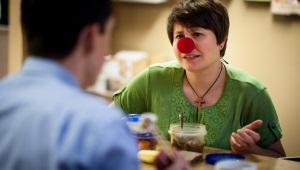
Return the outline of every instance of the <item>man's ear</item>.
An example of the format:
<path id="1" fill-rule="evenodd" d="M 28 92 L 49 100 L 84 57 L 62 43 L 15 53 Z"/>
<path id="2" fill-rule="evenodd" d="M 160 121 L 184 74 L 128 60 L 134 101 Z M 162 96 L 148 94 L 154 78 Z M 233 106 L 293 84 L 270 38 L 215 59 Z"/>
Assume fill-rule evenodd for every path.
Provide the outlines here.
<path id="1" fill-rule="evenodd" d="M 80 33 L 79 37 L 78 42 L 82 49 L 84 53 L 89 53 L 93 51 L 96 46 L 96 41 L 97 37 L 99 34 L 99 26 L 96 24 L 92 24 L 85 27 L 84 27 Z"/>

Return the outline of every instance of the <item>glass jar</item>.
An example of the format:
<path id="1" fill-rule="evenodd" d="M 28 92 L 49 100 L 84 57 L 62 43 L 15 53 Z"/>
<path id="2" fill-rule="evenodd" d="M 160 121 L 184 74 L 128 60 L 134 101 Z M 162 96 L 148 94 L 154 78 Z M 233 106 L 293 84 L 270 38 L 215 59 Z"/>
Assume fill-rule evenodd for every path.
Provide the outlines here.
<path id="1" fill-rule="evenodd" d="M 196 152 L 203 153 L 204 143 L 205 145 L 204 138 L 207 132 L 206 129 L 205 125 L 201 124 L 193 124 L 189 123 L 188 125 L 187 123 L 183 125 L 183 128 L 181 128 L 180 124 L 171 124 L 168 133 L 170 134 L 171 142 L 172 146 L 173 146 L 180 150 L 192 151 Z"/>

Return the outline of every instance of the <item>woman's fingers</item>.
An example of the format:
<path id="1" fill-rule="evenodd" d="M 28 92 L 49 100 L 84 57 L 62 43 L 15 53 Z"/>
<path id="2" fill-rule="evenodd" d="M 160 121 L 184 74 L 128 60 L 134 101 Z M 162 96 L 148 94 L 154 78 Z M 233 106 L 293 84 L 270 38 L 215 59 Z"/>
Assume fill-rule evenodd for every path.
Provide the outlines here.
<path id="1" fill-rule="evenodd" d="M 230 143 L 232 151 L 237 153 L 241 153 L 245 152 L 244 148 L 240 143 L 238 137 L 237 139 L 237 134 L 233 132 L 230 139 Z"/>
<path id="2" fill-rule="evenodd" d="M 232 133 L 232 136 L 235 140 L 238 145 L 242 148 L 248 147 L 247 146 L 247 145 L 242 138 L 238 133 Z"/>
<path id="3" fill-rule="evenodd" d="M 260 127 L 263 123 L 263 121 L 261 120 L 256 120 L 243 127 L 243 129 L 249 129 L 254 130 Z"/>
<path id="4" fill-rule="evenodd" d="M 256 144 L 260 139 L 261 138 L 259 133 L 255 132 L 255 129 L 259 128 L 263 123 L 263 121 L 261 120 L 256 120 L 252 122 L 245 126 L 240 129 L 237 130 L 237 132 L 233 132 L 230 139 L 230 144 L 233 151 L 239 152 L 250 151 L 257 146 Z"/>
<path id="5" fill-rule="evenodd" d="M 241 129 L 240 128 L 237 132 L 243 142 L 246 143 L 247 147 L 252 145 L 256 143 L 255 139 L 251 138 L 253 137 L 249 135 L 244 131 L 246 130 Z"/>
<path id="6" fill-rule="evenodd" d="M 246 129 L 244 130 L 246 134 L 252 137 L 252 138 L 255 142 L 255 143 L 259 141 L 261 137 L 260 138 L 260 134 L 256 132 L 249 129 Z"/>

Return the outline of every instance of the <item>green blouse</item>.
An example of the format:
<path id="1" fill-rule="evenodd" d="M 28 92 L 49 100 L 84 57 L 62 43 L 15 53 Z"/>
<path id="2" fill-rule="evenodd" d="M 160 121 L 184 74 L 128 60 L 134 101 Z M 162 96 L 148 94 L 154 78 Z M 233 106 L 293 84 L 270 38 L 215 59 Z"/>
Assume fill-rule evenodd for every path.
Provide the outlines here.
<path id="1" fill-rule="evenodd" d="M 113 99 L 116 105 L 120 107 L 127 113 L 135 113 L 152 112 L 157 114 L 159 118 L 158 123 L 158 127 L 165 136 L 168 136 L 167 132 L 170 124 L 174 123 L 178 123 L 178 114 L 183 113 L 187 119 L 186 122 L 193 123 L 201 123 L 205 124 L 208 132 L 205 138 L 205 144 L 208 146 L 226 149 L 230 149 L 229 141 L 231 133 L 257 119 L 263 120 L 263 125 L 256 131 L 261 134 L 261 139 L 257 144 L 264 148 L 268 148 L 272 143 L 281 138 L 281 130 L 275 109 L 269 95 L 264 86 L 253 77 L 241 70 L 229 65 L 225 65 L 227 75 L 224 90 L 219 100 L 212 106 L 204 107 L 197 113 L 196 108 L 192 105 L 184 94 L 183 89 L 183 80 L 185 73 L 184 69 L 175 61 L 151 66 L 144 70 L 138 75 L 125 87 L 115 93 Z"/>

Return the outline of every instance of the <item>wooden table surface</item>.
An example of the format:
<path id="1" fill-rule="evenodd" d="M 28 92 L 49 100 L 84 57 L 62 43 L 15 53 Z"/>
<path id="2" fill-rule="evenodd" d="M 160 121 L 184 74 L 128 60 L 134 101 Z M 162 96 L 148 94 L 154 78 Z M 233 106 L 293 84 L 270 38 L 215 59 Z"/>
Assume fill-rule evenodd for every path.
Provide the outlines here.
<path id="1" fill-rule="evenodd" d="M 247 158 L 245 159 L 257 164 L 257 169 L 260 170 L 300 170 L 300 164 L 299 162 L 291 161 L 280 159 L 269 157 L 251 154 L 250 154 L 243 155 Z M 203 159 L 202 161 L 194 165 L 193 168 L 195 170 L 213 170 L 215 166 L 207 164 Z M 215 148 L 205 147 L 204 150 L 204 157 L 202 158 L 205 158 L 206 154 L 211 153 L 220 153 L 229 152 L 224 150 Z M 155 170 L 155 167 L 151 164 L 141 163 L 141 170 Z"/>

